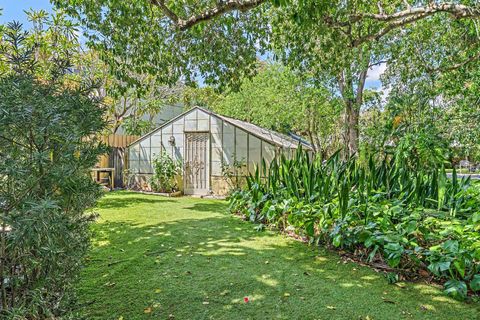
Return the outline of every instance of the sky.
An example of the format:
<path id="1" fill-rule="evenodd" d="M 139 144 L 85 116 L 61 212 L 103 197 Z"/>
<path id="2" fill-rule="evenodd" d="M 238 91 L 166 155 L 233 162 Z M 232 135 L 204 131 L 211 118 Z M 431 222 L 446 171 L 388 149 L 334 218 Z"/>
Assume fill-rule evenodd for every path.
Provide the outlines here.
<path id="1" fill-rule="evenodd" d="M 30 27 L 31 24 L 27 21 L 24 11 L 31 8 L 36 10 L 43 9 L 52 12 L 52 6 L 48 0 L 0 0 L 0 7 L 4 10 L 1 10 L 0 15 L 0 23 L 3 23 L 15 20 L 23 23 L 26 27 Z"/>
<path id="2" fill-rule="evenodd" d="M 28 29 L 31 25 L 27 20 L 24 11 L 32 8 L 36 10 L 42 9 L 52 12 L 52 6 L 48 0 L 0 0 L 0 8 L 4 9 L 0 11 L 0 24 L 2 24 L 13 20 L 17 20 L 25 25 Z M 380 77 L 386 69 L 386 64 L 381 64 L 370 69 L 368 73 L 365 85 L 368 88 L 382 90 L 382 84 L 380 80 Z"/>

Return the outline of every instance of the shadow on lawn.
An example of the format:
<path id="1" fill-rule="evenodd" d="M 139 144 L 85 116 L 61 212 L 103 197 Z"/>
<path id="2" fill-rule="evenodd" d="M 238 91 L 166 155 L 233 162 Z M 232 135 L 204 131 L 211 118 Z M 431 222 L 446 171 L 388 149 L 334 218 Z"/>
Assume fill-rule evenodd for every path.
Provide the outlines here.
<path id="1" fill-rule="evenodd" d="M 195 210 L 193 211 L 210 212 L 227 212 L 228 206 L 226 202 L 199 202 L 199 203 L 192 204 L 194 205 L 188 207 L 184 207 L 184 209 Z"/>
<path id="2" fill-rule="evenodd" d="M 89 319 L 118 319 L 121 315 L 126 319 L 145 319 L 155 316 L 165 318 L 171 314 L 177 319 L 332 319 L 364 319 L 368 316 L 374 319 L 414 318 L 429 319 L 469 318 L 475 312 L 464 305 L 452 303 L 438 291 L 426 286 L 410 285 L 403 288 L 388 284 L 382 275 L 351 263 L 343 264 L 336 256 L 295 241 L 288 241 L 270 232 L 255 232 L 252 225 L 230 216 L 182 219 L 178 221 L 145 226 L 129 222 L 107 222 L 97 226 L 97 242 L 92 250 L 88 267 L 85 271 L 79 293 L 88 307 Z M 200 203 L 184 208 L 199 211 L 225 211 L 225 203 Z M 138 198 L 138 202 L 157 203 L 156 199 Z M 130 196 L 121 206 L 134 205 Z M 152 306 L 152 313 L 145 314 L 144 309 Z M 118 198 L 110 207 L 119 207 Z M 243 302 L 243 297 L 249 297 L 250 303 Z"/>
<path id="3" fill-rule="evenodd" d="M 173 200 L 169 198 L 161 196 L 156 196 L 155 198 L 151 197 L 148 198 L 144 195 L 136 193 L 130 192 L 121 193 L 125 197 L 119 197 L 114 199 L 108 198 L 104 198 L 99 201 L 96 207 L 98 209 L 120 209 L 130 207 L 134 207 L 140 204 L 158 204 L 168 202 L 172 203 L 178 200 Z"/>

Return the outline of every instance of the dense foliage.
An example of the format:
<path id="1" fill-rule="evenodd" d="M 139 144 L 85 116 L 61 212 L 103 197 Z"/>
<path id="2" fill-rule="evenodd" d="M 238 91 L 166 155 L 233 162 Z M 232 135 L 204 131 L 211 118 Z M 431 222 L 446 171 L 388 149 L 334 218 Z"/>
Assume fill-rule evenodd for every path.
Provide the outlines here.
<path id="1" fill-rule="evenodd" d="M 332 93 L 339 94 L 345 116 L 342 136 L 349 154 L 357 153 L 359 148 L 359 120 L 369 68 L 388 62 L 388 67 L 407 61 L 416 68 L 427 67 L 435 74 L 470 66 L 480 57 L 476 25 L 480 14 L 479 1 L 467 0 L 443 1 L 367 0 L 329 1 L 307 0 L 236 0 L 224 1 L 206 0 L 168 1 L 163 0 L 126 2 L 103 0 L 72 0 L 68 1 L 53 1 L 57 7 L 65 10 L 88 28 L 88 44 L 103 54 L 108 66 L 129 83 L 139 84 L 137 75 L 147 73 L 155 77 L 157 82 L 174 84 L 181 78 L 191 83 L 201 76 L 205 82 L 221 89 L 229 86 L 238 87 L 246 77 L 253 77 L 258 56 L 270 52 L 294 69 L 311 74 L 319 88 L 330 87 Z M 424 39 L 438 39 L 435 44 L 422 46 L 415 45 L 418 34 Z M 401 76 L 413 74 L 409 70 L 403 69 Z"/>
<path id="2" fill-rule="evenodd" d="M 213 102 L 212 108 L 219 113 L 256 124 L 283 133 L 295 133 L 304 137 L 308 140 L 316 152 L 323 154 L 334 151 L 339 148 L 341 138 L 340 133 L 341 129 L 340 120 L 341 105 L 339 99 L 330 93 L 326 87 L 321 88 L 313 86 L 312 81 L 307 75 L 299 75 L 288 68 L 278 63 L 267 63 L 259 67 L 258 74 L 251 79 L 245 79 L 238 92 L 228 92 Z"/>
<path id="3" fill-rule="evenodd" d="M 436 279 L 444 281 L 447 293 L 459 298 L 466 298 L 468 290 L 475 292 L 480 291 L 480 211 L 479 189 L 474 187 L 469 179 L 459 179 L 454 171 L 452 179 L 447 178 L 444 168 L 422 166 L 412 155 L 405 157 L 406 150 L 377 160 L 372 157 L 364 164 L 356 158 L 341 160 L 338 153 L 325 161 L 318 158 L 312 160 L 305 152 L 300 151 L 291 159 L 282 158 L 274 161 L 249 177 L 247 188 L 232 194 L 230 198 L 230 207 L 233 212 L 243 214 L 251 221 L 274 226 L 282 230 L 291 230 L 308 238 L 311 243 L 321 243 L 352 252 L 359 258 L 378 265 L 388 265 L 388 269 L 396 273 L 417 274 L 428 270 Z"/>
<path id="4" fill-rule="evenodd" d="M 97 161 L 99 155 L 105 151 L 103 146 L 96 140 L 95 135 L 104 128 L 103 110 L 98 103 L 90 98 L 91 87 L 80 85 L 73 86 L 66 77 L 69 67 L 68 52 L 55 52 L 52 59 L 39 60 L 35 44 L 18 23 L 10 23 L 3 33 L 0 59 L 4 68 L 0 76 L 0 276 L 0 319 L 50 319 L 71 314 L 73 302 L 72 287 L 89 244 L 89 223 L 95 216 L 86 213 L 100 195 L 99 186 L 92 181 L 89 170 Z"/>

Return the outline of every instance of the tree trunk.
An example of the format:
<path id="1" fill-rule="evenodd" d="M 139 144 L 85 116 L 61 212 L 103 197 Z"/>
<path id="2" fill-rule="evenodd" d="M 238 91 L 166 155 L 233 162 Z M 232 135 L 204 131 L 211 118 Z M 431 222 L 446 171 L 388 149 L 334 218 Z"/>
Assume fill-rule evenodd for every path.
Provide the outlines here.
<path id="1" fill-rule="evenodd" d="M 356 78 L 350 68 L 347 68 L 339 75 L 338 80 L 339 89 L 345 105 L 344 139 L 345 143 L 346 155 L 351 156 L 358 154 L 359 146 L 359 127 L 360 109 L 363 102 L 363 93 L 368 70 L 368 62 L 365 68 L 357 73 Z M 359 60 L 362 61 L 363 53 Z M 354 84 L 356 80 L 356 87 Z"/>
<path id="2" fill-rule="evenodd" d="M 346 140 L 346 146 L 348 151 L 348 155 L 352 156 L 358 153 L 359 143 L 359 115 L 360 107 L 351 101 L 347 101 L 346 110 L 345 136 Z"/>

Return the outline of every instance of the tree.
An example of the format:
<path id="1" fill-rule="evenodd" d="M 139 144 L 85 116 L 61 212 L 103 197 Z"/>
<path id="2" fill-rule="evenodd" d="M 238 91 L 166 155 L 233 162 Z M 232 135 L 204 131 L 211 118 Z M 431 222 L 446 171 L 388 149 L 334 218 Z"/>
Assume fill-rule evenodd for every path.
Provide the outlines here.
<path id="1" fill-rule="evenodd" d="M 480 17 L 480 5 L 475 1 L 468 0 L 451 2 L 417 1 L 412 5 L 406 0 L 372 2 L 368 0 L 323 2 L 312 0 L 281 1 L 277 0 L 181 1 L 169 1 L 155 0 L 130 3 L 104 0 L 100 1 L 82 0 L 78 1 L 54 1 L 55 4 L 83 22 L 93 32 L 90 36 L 90 42 L 94 47 L 110 53 L 108 63 L 128 78 L 128 73 L 132 70 L 154 74 L 163 82 L 172 83 L 183 77 L 188 81 L 193 81 L 199 72 L 208 84 L 239 84 L 243 77 L 255 74 L 254 66 L 257 54 L 274 49 L 295 69 L 307 70 L 321 82 L 331 81 L 333 90 L 341 93 L 345 111 L 345 130 L 344 137 L 350 154 L 358 151 L 359 116 L 368 68 L 397 56 L 391 50 L 395 41 L 403 36 L 399 30 L 421 21 L 436 23 L 435 17 L 440 14 L 448 24 L 461 20 Z M 120 56 L 128 61 L 128 65 L 119 65 L 116 56 Z"/>
<path id="2" fill-rule="evenodd" d="M 338 99 L 332 96 L 326 88 L 317 88 L 308 83 L 308 79 L 302 78 L 287 67 L 276 63 L 261 65 L 259 73 L 250 80 L 245 80 L 240 87 L 238 92 L 234 91 L 225 94 L 222 99 L 216 100 L 212 107 L 218 112 L 225 115 L 251 122 L 264 127 L 288 134 L 292 132 L 300 135 L 309 140 L 314 150 L 324 156 L 338 148 L 338 125 L 341 111 Z"/>
<path id="3" fill-rule="evenodd" d="M 404 29 L 405 36 L 396 43 L 398 50 L 396 59 L 398 63 L 390 67 L 383 81 L 391 87 L 393 97 L 402 97 L 396 101 L 398 113 L 404 111 L 414 115 L 419 126 L 426 127 L 433 123 L 442 140 L 456 152 L 455 157 L 471 157 L 477 154 L 479 146 L 480 131 L 478 127 L 479 114 L 478 75 L 480 71 L 477 60 L 480 53 L 478 43 L 477 22 L 470 20 L 463 20 L 450 24 L 444 22 L 445 17 L 435 16 L 436 23 L 421 21 L 422 29 L 429 30 L 420 33 L 419 29 L 409 28 Z M 413 106 L 417 106 L 418 111 L 414 113 Z"/>
<path id="4" fill-rule="evenodd" d="M 94 217 L 85 211 L 95 205 L 96 199 L 101 195 L 100 188 L 91 178 L 89 170 L 105 150 L 96 137 L 104 128 L 104 109 L 90 96 L 91 88 L 80 83 L 72 84 L 69 78 L 69 57 L 54 49 L 56 59 L 42 65 L 39 58 L 44 53 L 28 33 L 23 31 L 20 23 L 9 23 L 5 29 L 1 39 L 0 58 L 4 71 L 0 76 L 0 315 L 1 319 L 41 319 L 62 317 L 72 311 L 73 294 L 72 287 L 89 244 L 89 223 Z"/>

